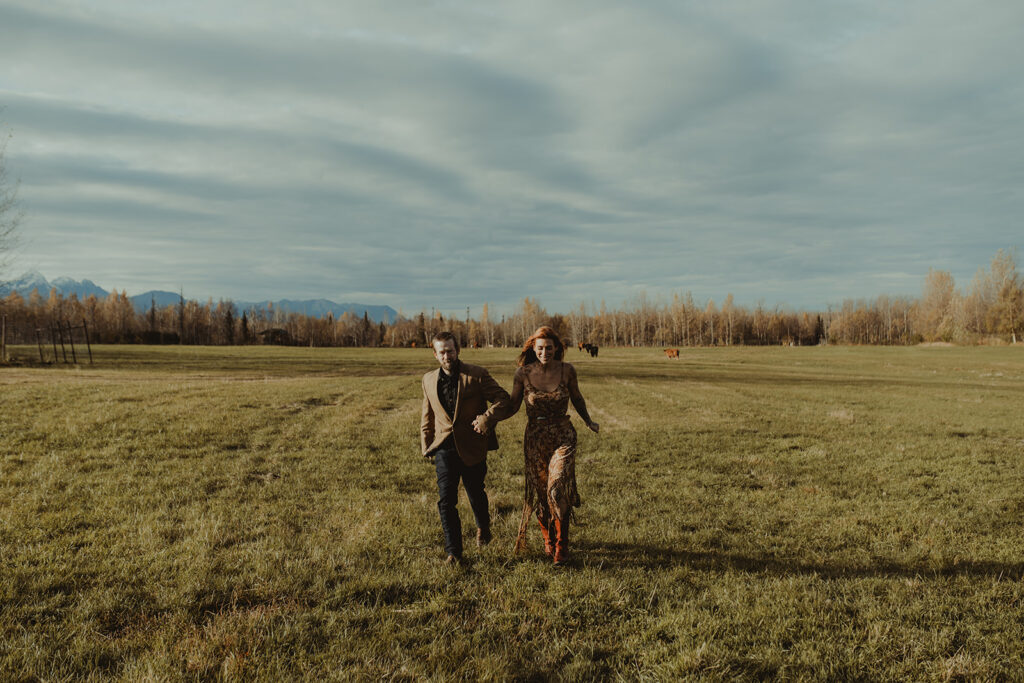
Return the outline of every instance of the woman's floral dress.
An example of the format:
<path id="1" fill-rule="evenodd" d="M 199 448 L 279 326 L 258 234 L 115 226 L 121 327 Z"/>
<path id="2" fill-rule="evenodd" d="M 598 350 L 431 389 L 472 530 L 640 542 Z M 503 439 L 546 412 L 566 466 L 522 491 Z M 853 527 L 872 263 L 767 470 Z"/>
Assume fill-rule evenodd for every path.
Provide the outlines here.
<path id="1" fill-rule="evenodd" d="M 524 368 L 524 398 L 528 420 L 524 438 L 525 470 L 525 502 L 523 516 L 515 546 L 516 551 L 524 549 L 526 529 L 533 512 L 544 527 L 551 529 L 553 519 L 564 520 L 571 515 L 571 508 L 581 506 L 575 476 L 575 461 L 577 434 L 567 413 L 570 393 L 566 379 L 566 367 L 563 363 L 561 381 L 553 391 L 540 391 L 529 381 L 530 365 Z"/>

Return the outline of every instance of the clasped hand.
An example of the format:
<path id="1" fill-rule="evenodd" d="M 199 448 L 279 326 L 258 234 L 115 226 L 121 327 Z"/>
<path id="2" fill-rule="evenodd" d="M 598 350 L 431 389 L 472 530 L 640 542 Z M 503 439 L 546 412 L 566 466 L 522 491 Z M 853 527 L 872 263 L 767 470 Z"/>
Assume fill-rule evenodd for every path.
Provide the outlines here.
<path id="1" fill-rule="evenodd" d="M 486 434 L 488 430 L 486 416 L 482 414 L 476 417 L 472 423 L 473 430 L 480 434 Z"/>

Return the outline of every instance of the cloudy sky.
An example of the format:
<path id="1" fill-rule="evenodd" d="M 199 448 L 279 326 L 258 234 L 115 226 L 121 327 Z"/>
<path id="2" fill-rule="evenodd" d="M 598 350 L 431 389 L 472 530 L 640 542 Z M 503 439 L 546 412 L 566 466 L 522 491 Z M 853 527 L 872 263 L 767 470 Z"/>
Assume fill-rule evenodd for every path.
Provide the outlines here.
<path id="1" fill-rule="evenodd" d="M 512 309 L 523 297 L 537 298 L 549 311 L 566 311 L 582 302 L 619 306 L 645 291 L 649 299 L 690 291 L 699 303 L 733 294 L 738 304 L 813 308 L 879 294 L 918 294 L 928 268 L 950 270 L 962 286 L 1001 248 L 1020 246 L 1024 211 L 1024 4 L 1020 0 L 547 2 L 198 0 L 154 3 L 110 0 L 0 0 L 0 129 L 11 136 L 5 149 L 8 174 L 21 180 L 22 244 L 8 275 L 32 269 L 130 291 L 183 288 L 187 296 L 244 299 L 320 297 L 418 310 Z"/>

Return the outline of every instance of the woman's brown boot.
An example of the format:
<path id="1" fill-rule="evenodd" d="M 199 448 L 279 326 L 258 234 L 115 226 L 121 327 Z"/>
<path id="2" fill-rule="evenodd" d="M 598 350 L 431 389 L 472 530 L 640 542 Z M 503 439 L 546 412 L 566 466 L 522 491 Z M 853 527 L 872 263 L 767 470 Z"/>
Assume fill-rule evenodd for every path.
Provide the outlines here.
<path id="1" fill-rule="evenodd" d="M 542 521 L 538 520 L 541 530 L 544 542 L 544 547 L 545 553 L 549 556 L 553 556 L 555 552 L 550 533 L 548 528 Z"/>
<path id="2" fill-rule="evenodd" d="M 569 519 L 558 520 L 556 517 L 554 524 L 556 535 L 555 551 L 553 557 L 555 566 L 561 566 L 565 564 L 569 561 Z"/>

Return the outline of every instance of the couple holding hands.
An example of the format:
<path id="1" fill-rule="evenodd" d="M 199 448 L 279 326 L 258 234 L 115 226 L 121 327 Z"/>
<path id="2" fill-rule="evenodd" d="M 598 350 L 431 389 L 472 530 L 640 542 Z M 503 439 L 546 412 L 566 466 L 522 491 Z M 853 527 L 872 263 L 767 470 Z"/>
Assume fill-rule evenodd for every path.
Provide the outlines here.
<path id="1" fill-rule="evenodd" d="M 524 550 L 527 527 L 535 512 L 539 522 L 545 549 L 557 567 L 568 562 L 569 526 L 573 508 L 580 505 L 575 478 L 576 432 L 566 411 L 570 401 L 589 429 L 599 432 L 599 425 L 591 420 L 572 365 L 563 360 L 565 347 L 553 329 L 542 326 L 526 341 L 518 360 L 511 397 L 484 368 L 460 362 L 458 340 L 448 331 L 437 333 L 432 341 L 434 355 L 440 367 L 424 375 L 421 429 L 421 450 L 424 457 L 433 460 L 436 469 L 439 498 L 438 505 L 448 563 L 460 563 L 463 551 L 461 524 L 456 507 L 459 481 L 463 482 L 477 525 L 477 542 L 480 547 L 491 541 L 489 506 L 484 484 L 487 452 L 499 448 L 493 426 L 515 414 L 525 400 L 528 420 L 523 441 L 525 457 L 525 504 L 514 550 Z"/>

